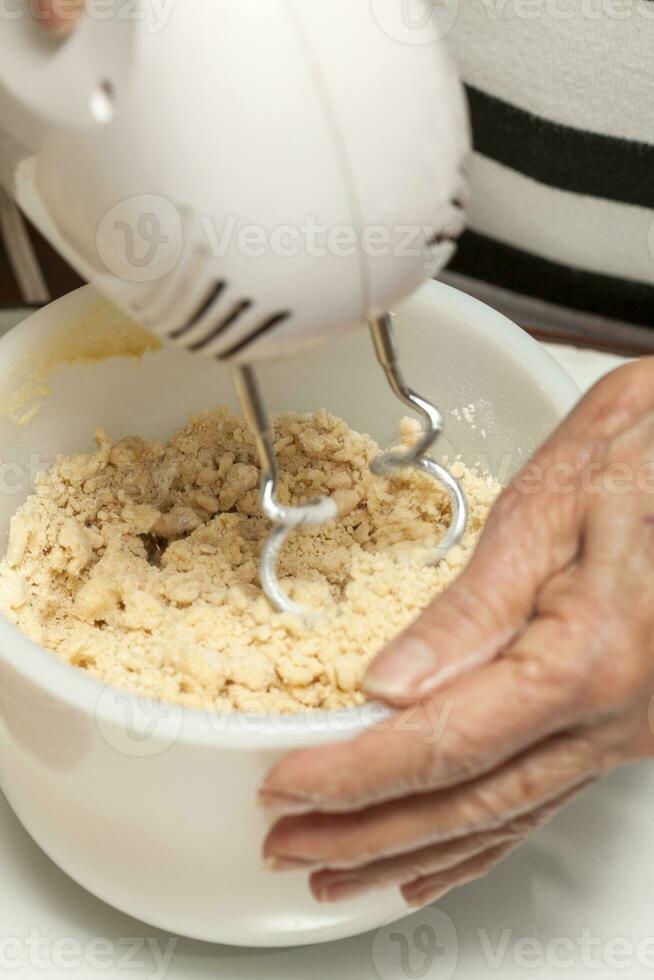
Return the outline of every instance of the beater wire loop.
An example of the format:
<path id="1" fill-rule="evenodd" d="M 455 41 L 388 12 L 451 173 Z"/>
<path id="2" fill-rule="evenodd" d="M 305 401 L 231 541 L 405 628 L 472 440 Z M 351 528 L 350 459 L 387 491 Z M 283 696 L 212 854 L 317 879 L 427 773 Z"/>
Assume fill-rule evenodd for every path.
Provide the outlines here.
<path id="1" fill-rule="evenodd" d="M 277 574 L 277 565 L 280 552 L 289 535 L 304 526 L 325 524 L 337 517 L 338 509 L 334 500 L 326 497 L 304 505 L 290 506 L 281 504 L 277 497 L 279 482 L 278 469 L 270 432 L 270 425 L 253 369 L 249 366 L 240 366 L 233 367 L 234 383 L 247 423 L 254 436 L 257 453 L 262 471 L 260 494 L 261 507 L 264 514 L 274 525 L 263 547 L 259 572 L 261 585 L 265 594 L 278 611 L 287 612 L 307 620 L 314 619 L 318 613 L 294 602 L 283 590 Z"/>
<path id="2" fill-rule="evenodd" d="M 442 430 L 442 417 L 437 408 L 406 385 L 398 361 L 395 333 L 390 314 L 370 319 L 369 325 L 377 358 L 396 397 L 422 418 L 422 435 L 413 445 L 404 448 L 394 447 L 379 455 L 371 464 L 372 473 L 385 476 L 407 467 L 419 469 L 438 481 L 447 492 L 451 502 L 452 516 L 449 528 L 430 557 L 429 564 L 437 564 L 460 540 L 466 528 L 468 516 L 467 501 L 459 483 L 446 468 L 428 456 Z"/>
<path id="3" fill-rule="evenodd" d="M 336 518 L 338 510 L 335 500 L 324 498 L 303 505 L 287 506 L 278 501 L 279 477 L 269 422 L 254 371 L 251 366 L 237 365 L 233 369 L 235 387 L 248 425 L 253 435 L 262 472 L 260 495 L 262 512 L 272 523 L 273 527 L 263 547 L 259 573 L 262 590 L 277 610 L 298 616 L 307 621 L 315 619 L 320 613 L 295 603 L 282 588 L 277 571 L 280 552 L 290 534 L 307 525 L 323 525 Z M 395 447 L 379 455 L 370 466 L 374 474 L 384 476 L 407 467 L 418 469 L 438 481 L 447 492 L 451 501 L 452 519 L 448 530 L 429 559 L 429 564 L 436 564 L 460 539 L 467 524 L 467 502 L 459 484 L 446 468 L 427 456 L 442 430 L 442 417 L 434 405 L 411 390 L 405 383 L 399 367 L 391 318 L 386 315 L 369 321 L 376 354 L 393 392 L 407 407 L 422 416 L 423 432 L 415 444 L 409 447 Z"/>

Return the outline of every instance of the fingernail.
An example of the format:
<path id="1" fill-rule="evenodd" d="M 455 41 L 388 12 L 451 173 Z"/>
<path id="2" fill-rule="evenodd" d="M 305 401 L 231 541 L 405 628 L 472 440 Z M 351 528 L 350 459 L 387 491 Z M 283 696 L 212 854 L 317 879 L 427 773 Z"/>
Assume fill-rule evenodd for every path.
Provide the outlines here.
<path id="1" fill-rule="evenodd" d="M 426 698 L 438 689 L 468 673 L 492 661 L 515 637 L 517 630 L 513 628 L 496 635 L 464 656 L 444 663 L 430 645 L 418 637 L 411 636 L 397 641 L 374 661 L 364 679 L 364 689 L 370 696 L 385 700 L 409 696 Z"/>
<path id="2" fill-rule="evenodd" d="M 280 808 L 285 810 L 294 812 L 303 810 L 310 807 L 312 802 L 310 799 L 297 795 L 277 792 L 262 788 L 257 795 L 257 801 L 258 805 L 266 808 Z"/>
<path id="3" fill-rule="evenodd" d="M 295 871 L 300 870 L 307 869 L 313 866 L 315 862 L 302 858 L 291 858 L 276 856 L 268 856 L 263 860 L 267 869 L 273 872 Z"/>
<path id="4" fill-rule="evenodd" d="M 431 892 L 426 894 L 419 893 L 415 895 L 404 896 L 408 906 L 414 909 L 420 909 L 437 901 L 447 893 L 447 888 L 444 892 L 433 894 Z"/>
<path id="5" fill-rule="evenodd" d="M 315 891 L 317 900 L 324 903 L 329 902 L 336 902 L 343 901 L 357 897 L 368 891 L 370 887 L 361 879 L 354 878 L 327 885 L 322 886 Z"/>
<path id="6" fill-rule="evenodd" d="M 406 887 L 403 890 L 403 896 L 408 905 L 413 908 L 420 908 L 433 903 L 441 899 L 451 890 L 451 886 L 444 885 L 434 887 L 427 890 L 412 892 Z"/>
<path id="7" fill-rule="evenodd" d="M 364 679 L 364 688 L 369 695 L 382 699 L 389 699 L 415 692 L 416 688 L 430 678 L 439 670 L 439 658 L 428 644 L 418 637 L 411 636 L 399 641 L 373 662 Z"/>

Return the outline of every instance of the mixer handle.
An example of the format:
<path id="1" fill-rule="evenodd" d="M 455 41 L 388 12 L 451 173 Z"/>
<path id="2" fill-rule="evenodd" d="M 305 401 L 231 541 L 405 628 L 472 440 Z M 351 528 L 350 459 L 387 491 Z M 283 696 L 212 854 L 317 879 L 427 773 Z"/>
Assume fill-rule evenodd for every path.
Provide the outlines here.
<path id="1" fill-rule="evenodd" d="M 0 126 L 13 134 L 21 121 L 21 114 L 41 126 L 67 126 L 82 128 L 109 122 L 129 73 L 136 32 L 143 21 L 118 16 L 119 0 L 103 4 L 103 17 L 85 14 L 70 37 L 55 40 L 32 18 L 27 0 L 23 0 L 12 12 L 5 11 L 0 36 L 0 97 L 4 92 L 9 94 L 11 108 L 5 108 L 2 101 L 3 114 L 10 117 L 0 119 Z"/>

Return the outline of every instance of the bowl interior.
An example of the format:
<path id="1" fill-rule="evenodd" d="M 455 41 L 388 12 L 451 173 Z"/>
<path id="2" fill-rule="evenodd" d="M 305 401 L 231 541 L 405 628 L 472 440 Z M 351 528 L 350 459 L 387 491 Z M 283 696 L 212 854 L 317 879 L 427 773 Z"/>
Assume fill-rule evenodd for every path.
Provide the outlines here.
<path id="1" fill-rule="evenodd" d="M 35 473 L 51 465 L 56 455 L 92 449 L 94 428 L 103 425 L 115 439 L 131 434 L 164 439 L 193 412 L 224 404 L 237 408 L 228 368 L 205 358 L 166 348 L 137 357 L 102 357 L 103 342 L 109 352 L 118 314 L 87 286 L 32 316 L 0 342 L 3 377 L 0 387 L 0 540 L 5 541 L 10 517 L 30 491 Z M 543 349 L 499 314 L 443 284 L 428 283 L 395 310 L 398 340 L 405 377 L 414 389 L 436 402 L 444 417 L 444 432 L 438 444 L 438 454 L 459 455 L 469 464 L 478 464 L 504 482 L 545 437 L 576 398 L 576 387 Z M 269 410 L 310 411 L 324 406 L 385 445 L 396 437 L 398 420 L 407 412 L 390 392 L 375 358 L 367 331 L 363 329 L 299 357 L 261 366 L 259 373 Z M 84 345 L 86 336 L 93 339 L 90 354 L 77 361 L 71 352 Z M 16 424 L 32 407 L 35 411 L 30 421 Z M 131 331 L 122 321 L 120 331 Z"/>

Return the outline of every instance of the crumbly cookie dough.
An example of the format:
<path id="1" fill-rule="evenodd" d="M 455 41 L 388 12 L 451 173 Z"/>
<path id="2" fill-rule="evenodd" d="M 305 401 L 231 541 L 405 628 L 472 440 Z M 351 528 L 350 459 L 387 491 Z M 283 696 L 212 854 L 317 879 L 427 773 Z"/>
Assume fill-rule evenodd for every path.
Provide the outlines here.
<path id="1" fill-rule="evenodd" d="M 38 478 L 35 491 L 12 519 L 8 551 L 0 569 L 0 608 L 34 640 L 103 682 L 147 697 L 198 708 L 284 713 L 362 704 L 361 679 L 368 664 L 383 645 L 405 627 L 464 568 L 500 486 L 455 462 L 451 469 L 460 478 L 470 504 L 470 523 L 463 541 L 434 569 L 419 562 L 442 534 L 451 514 L 446 495 L 425 475 L 407 470 L 388 479 L 373 476 L 367 467 L 379 449 L 374 441 L 323 410 L 311 415 L 282 414 L 274 420 L 273 439 L 280 466 L 281 498 L 287 504 L 331 494 L 339 505 L 339 518 L 330 524 L 292 535 L 281 557 L 280 577 L 295 601 L 323 609 L 323 617 L 311 625 L 274 610 L 261 592 L 257 577 L 260 549 L 270 525 L 260 516 L 254 444 L 243 420 L 223 408 L 194 416 L 166 444 L 132 437 L 114 443 L 104 430 L 96 432 L 96 453 L 59 459 L 52 470 Z M 415 434 L 413 422 L 404 420 L 405 439 Z"/>

